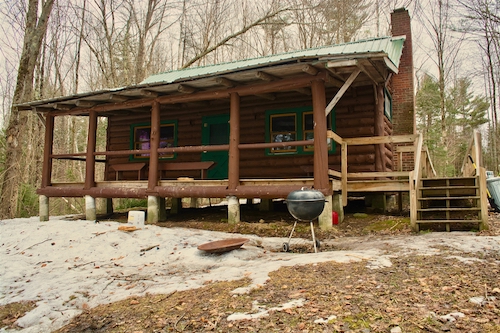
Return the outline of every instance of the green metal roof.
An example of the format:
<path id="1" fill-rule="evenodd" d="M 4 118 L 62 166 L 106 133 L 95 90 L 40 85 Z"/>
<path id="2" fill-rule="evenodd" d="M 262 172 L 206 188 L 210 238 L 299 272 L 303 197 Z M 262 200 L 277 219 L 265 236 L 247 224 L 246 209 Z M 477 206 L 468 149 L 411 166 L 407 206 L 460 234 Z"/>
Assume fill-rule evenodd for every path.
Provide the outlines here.
<path id="1" fill-rule="evenodd" d="M 388 59 L 398 68 L 405 38 L 404 36 L 397 37 L 385 37 L 363 40 L 342 44 L 325 46 L 316 48 L 302 50 L 279 54 L 244 60 L 217 64 L 208 66 L 195 67 L 152 75 L 140 84 L 147 84 L 172 83 L 181 80 L 191 79 L 210 76 L 217 74 L 230 73 L 255 68 L 263 67 L 295 61 L 302 60 L 320 60 L 327 61 L 332 58 L 337 58 L 340 56 L 351 59 L 355 58 L 368 57 L 372 54 L 386 54 Z"/>

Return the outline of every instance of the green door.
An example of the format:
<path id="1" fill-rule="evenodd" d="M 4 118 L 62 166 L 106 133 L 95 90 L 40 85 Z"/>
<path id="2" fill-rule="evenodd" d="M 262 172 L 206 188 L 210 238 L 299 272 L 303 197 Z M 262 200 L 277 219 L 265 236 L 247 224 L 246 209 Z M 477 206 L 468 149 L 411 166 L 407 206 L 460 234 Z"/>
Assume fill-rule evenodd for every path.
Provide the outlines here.
<path id="1" fill-rule="evenodd" d="M 208 116 L 202 118 L 202 145 L 223 145 L 229 143 L 229 114 L 222 114 L 224 115 Z M 208 151 L 202 153 L 201 160 L 204 161 L 212 161 L 216 163 L 212 168 L 207 171 L 207 179 L 228 179 L 228 151 Z"/>

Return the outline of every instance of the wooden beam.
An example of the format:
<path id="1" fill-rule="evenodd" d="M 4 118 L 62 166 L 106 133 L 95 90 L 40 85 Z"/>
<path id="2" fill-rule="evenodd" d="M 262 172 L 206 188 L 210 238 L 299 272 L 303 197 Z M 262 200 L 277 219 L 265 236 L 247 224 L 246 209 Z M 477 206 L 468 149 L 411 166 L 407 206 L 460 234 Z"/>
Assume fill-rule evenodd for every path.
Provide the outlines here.
<path id="1" fill-rule="evenodd" d="M 268 81 L 269 82 L 278 80 L 278 78 L 270 74 L 261 71 L 257 71 L 259 72 L 256 72 L 256 77 L 264 81 Z"/>
<path id="2" fill-rule="evenodd" d="M 409 181 L 405 179 L 403 180 L 370 181 L 364 180 L 355 182 L 351 180 L 348 184 L 348 191 L 353 192 L 404 192 L 408 192 L 410 188 Z"/>
<path id="3" fill-rule="evenodd" d="M 84 100 L 77 100 L 75 104 L 79 107 L 89 108 L 94 106 L 95 104 L 96 106 L 96 102 Z"/>
<path id="4" fill-rule="evenodd" d="M 238 85 L 236 82 L 231 80 L 224 77 L 217 77 L 215 80 L 217 84 L 230 88 L 232 87 L 236 87 Z"/>
<path id="5" fill-rule="evenodd" d="M 347 190 L 347 181 L 348 161 L 347 156 L 348 158 L 348 147 L 346 142 L 344 141 L 341 145 L 341 175 L 342 173 L 341 179 L 342 187 L 341 191 L 342 197 L 342 204 L 344 207 L 347 206 L 347 201 L 348 203 L 347 197 L 348 193 Z"/>
<path id="6" fill-rule="evenodd" d="M 329 68 L 336 68 L 353 66 L 357 66 L 358 61 L 355 59 L 347 59 L 349 60 L 345 60 L 331 61 L 327 62 L 326 67 Z"/>
<path id="7" fill-rule="evenodd" d="M 359 68 L 352 72 L 352 73 L 348 79 L 343 85 L 332 100 L 328 105 L 325 110 L 325 114 L 328 115 L 333 109 L 343 95 L 354 81 L 361 71 Z"/>
<path id="8" fill-rule="evenodd" d="M 187 94 L 191 94 L 197 91 L 197 89 L 193 87 L 186 85 L 180 84 L 177 89 L 179 92 Z"/>
<path id="9" fill-rule="evenodd" d="M 409 171 L 401 171 L 395 172 L 397 171 L 392 171 L 388 172 L 367 172 L 349 173 L 347 174 L 348 178 L 376 178 L 381 177 L 385 178 L 390 177 L 409 177 Z"/>
<path id="10" fill-rule="evenodd" d="M 308 64 L 302 67 L 302 71 L 313 76 L 317 75 L 319 71 L 318 69 L 311 65 Z"/>
<path id="11" fill-rule="evenodd" d="M 117 94 L 112 94 L 108 97 L 108 101 L 115 103 L 120 103 L 128 101 L 130 99 L 126 96 L 125 96 Z"/>
<path id="12" fill-rule="evenodd" d="M 51 185 L 52 165 L 52 160 L 51 156 L 53 151 L 54 125 L 54 115 L 50 113 L 46 114 L 45 129 L 45 137 L 43 155 L 42 176 L 42 180 L 41 187 L 43 188 Z"/>
<path id="13" fill-rule="evenodd" d="M 150 107 L 155 100 L 162 104 L 173 104 L 207 100 L 212 100 L 229 99 L 230 93 L 235 92 L 242 97 L 246 96 L 269 93 L 284 91 L 293 91 L 297 89 L 310 86 L 311 82 L 311 76 L 303 76 L 284 79 L 272 82 L 240 86 L 222 90 L 212 91 L 200 91 L 192 94 L 172 95 L 164 95 L 154 99 L 136 99 L 127 101 L 122 103 L 108 104 L 100 104 L 95 106 L 90 109 L 80 108 L 57 113 L 57 115 L 70 115 L 87 113 L 91 110 L 99 112 L 107 112 L 111 111 L 145 107 Z M 326 73 L 318 73 L 317 78 L 325 80 Z"/>
<path id="14" fill-rule="evenodd" d="M 345 83 L 345 81 L 328 74 L 332 72 L 329 71 L 328 73 L 325 73 L 325 83 L 332 85 L 339 88 Z"/>
<path id="15" fill-rule="evenodd" d="M 229 118 L 230 126 L 229 148 L 228 177 L 228 190 L 235 190 L 239 186 L 240 170 L 240 151 L 238 147 L 240 143 L 240 96 L 236 93 L 232 93 L 230 99 L 230 120 Z"/>
<path id="16" fill-rule="evenodd" d="M 93 111 L 94 112 L 90 112 L 89 118 L 88 135 L 87 142 L 86 161 L 85 184 L 84 189 L 88 190 L 89 189 L 95 186 L 95 157 L 94 153 L 96 148 L 96 138 L 98 117 L 97 116 L 97 112 Z"/>
<path id="17" fill-rule="evenodd" d="M 70 110 L 74 108 L 74 105 L 58 103 L 56 103 L 55 105 L 54 103 L 53 109 L 60 110 Z"/>
<path id="18" fill-rule="evenodd" d="M 144 97 L 146 97 L 155 98 L 159 96 L 159 92 L 158 94 L 157 92 L 145 89 L 141 89 L 140 91 L 140 95 Z"/>
<path id="19" fill-rule="evenodd" d="M 328 130 L 327 133 L 327 138 L 331 138 L 332 139 L 337 143 L 342 144 L 343 140 L 341 137 L 334 132 L 330 130 Z"/>
<path id="20" fill-rule="evenodd" d="M 269 93 L 265 94 L 258 94 L 255 96 L 265 99 L 270 100 L 272 101 L 276 99 L 276 95 Z"/>
<path id="21" fill-rule="evenodd" d="M 308 88 L 300 88 L 295 90 L 296 91 L 304 95 L 310 96 L 312 93 L 310 89 Z"/>
<path id="22" fill-rule="evenodd" d="M 380 83 L 384 81 L 384 78 L 381 82 L 377 82 L 374 77 L 370 74 L 364 65 L 358 62 L 357 65 L 357 66 L 363 73 L 369 77 L 372 82 L 376 84 Z"/>
<path id="23" fill-rule="evenodd" d="M 50 112 L 54 110 L 54 108 L 44 107 L 33 107 L 31 110 L 37 113 L 46 113 Z"/>
<path id="24" fill-rule="evenodd" d="M 312 94 L 314 128 L 314 150 L 314 187 L 318 190 L 323 190 L 329 188 L 328 171 L 328 148 L 326 139 L 327 133 L 327 129 L 326 118 L 323 111 L 325 107 L 326 102 L 324 80 L 313 80 L 311 88 Z"/>
<path id="25" fill-rule="evenodd" d="M 158 149 L 160 146 L 160 105 L 157 101 L 152 105 L 151 114 L 150 146 L 149 163 L 148 186 L 148 191 L 153 191 L 157 185 L 159 177 L 158 178 L 159 173 L 158 169 L 159 161 L 159 156 Z M 139 173 L 140 176 L 140 170 Z"/>
<path id="26" fill-rule="evenodd" d="M 418 135 L 398 135 L 396 136 L 377 136 L 373 137 L 351 138 L 344 138 L 343 140 L 349 145 L 365 145 L 370 144 L 393 143 L 413 143 Z"/>

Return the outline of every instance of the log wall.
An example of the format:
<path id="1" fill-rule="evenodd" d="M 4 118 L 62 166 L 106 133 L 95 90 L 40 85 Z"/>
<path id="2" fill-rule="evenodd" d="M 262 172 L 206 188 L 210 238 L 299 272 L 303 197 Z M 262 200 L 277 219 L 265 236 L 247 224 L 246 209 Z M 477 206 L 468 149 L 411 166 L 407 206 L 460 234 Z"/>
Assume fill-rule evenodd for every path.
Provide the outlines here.
<path id="1" fill-rule="evenodd" d="M 373 86 L 349 88 L 332 112 L 335 119 L 336 127 L 335 132 L 344 138 L 375 136 L 375 94 Z M 253 149 L 240 151 L 240 178 L 299 178 L 312 176 L 313 154 L 267 155 L 265 149 Z M 311 96 L 295 92 L 278 95 L 274 101 L 256 97 L 245 97 L 241 99 L 240 120 L 240 143 L 265 143 L 265 116 L 266 110 L 273 110 L 311 106 L 312 102 Z M 161 121 L 177 120 L 177 146 L 200 146 L 201 142 L 202 116 L 229 114 L 230 105 L 228 100 L 193 104 L 173 105 L 161 105 Z M 117 113 L 108 117 L 108 128 L 107 151 L 130 150 L 131 124 L 150 123 L 150 112 L 146 111 Z M 348 150 L 348 172 L 377 171 L 375 167 L 376 158 L 375 145 L 351 146 Z M 115 172 L 110 170 L 110 166 L 129 162 L 129 156 L 107 156 L 106 180 L 115 180 Z M 200 171 L 170 171 L 164 174 L 164 178 L 169 179 L 184 177 L 200 178 Z M 177 153 L 176 158 L 170 162 L 193 162 L 201 160 L 201 153 Z M 340 148 L 337 144 L 335 153 L 329 154 L 329 167 L 340 171 Z M 392 154 L 390 145 L 385 145 L 384 161 L 386 171 L 392 170 Z M 120 179 L 137 180 L 137 171 L 122 171 Z M 392 135 L 392 126 L 390 121 L 384 116 L 384 135 Z M 337 91 L 330 88 L 327 92 L 327 104 Z M 147 179 L 147 166 L 141 175 L 142 179 Z"/>

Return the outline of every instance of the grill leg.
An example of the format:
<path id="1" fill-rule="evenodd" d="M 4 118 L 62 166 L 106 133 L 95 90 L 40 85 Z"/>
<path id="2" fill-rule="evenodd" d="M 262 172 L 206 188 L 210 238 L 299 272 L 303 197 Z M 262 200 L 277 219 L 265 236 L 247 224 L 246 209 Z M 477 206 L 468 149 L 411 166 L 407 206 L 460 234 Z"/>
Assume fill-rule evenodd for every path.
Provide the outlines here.
<path id="1" fill-rule="evenodd" d="M 314 248 L 315 253 L 319 252 L 317 250 L 317 249 L 315 236 L 313 224 L 312 220 L 310 221 L 310 225 L 312 236 L 312 237 Z"/>

